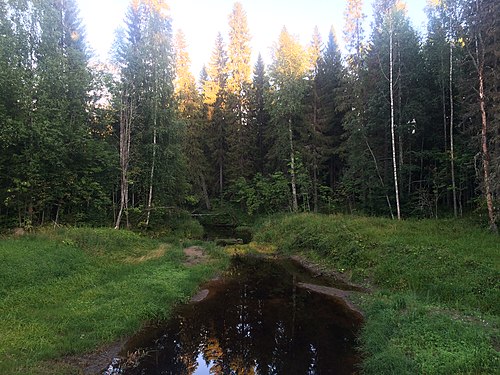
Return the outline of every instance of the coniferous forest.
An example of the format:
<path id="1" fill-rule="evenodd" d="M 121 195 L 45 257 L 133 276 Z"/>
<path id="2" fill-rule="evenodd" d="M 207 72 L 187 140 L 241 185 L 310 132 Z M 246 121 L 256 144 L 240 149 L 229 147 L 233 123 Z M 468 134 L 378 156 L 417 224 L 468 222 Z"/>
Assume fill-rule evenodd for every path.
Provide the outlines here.
<path id="1" fill-rule="evenodd" d="M 0 0 L 0 218 L 2 227 L 27 227 L 56 223 L 141 227 L 160 226 L 175 209 L 201 213 L 230 205 L 253 215 L 281 212 L 348 212 L 397 218 L 474 216 L 497 232 L 500 191 L 500 2 L 496 0 L 432 0 L 427 5 L 428 25 L 424 36 L 413 29 L 403 0 L 373 0 L 374 18 L 367 24 L 362 0 L 348 0 L 344 28 L 334 27 L 324 41 L 319 30 L 311 30 L 310 43 L 304 45 L 284 27 L 275 41 L 271 41 L 272 61 L 267 65 L 261 56 L 253 63 L 246 12 L 239 2 L 228 12 L 229 35 L 218 34 L 210 57 L 198 78 L 192 74 L 184 34 L 172 32 L 167 1 L 131 0 L 123 28 L 117 35 L 110 64 L 92 64 L 75 0 Z M 344 54 L 338 46 L 341 37 L 348 46 Z"/>

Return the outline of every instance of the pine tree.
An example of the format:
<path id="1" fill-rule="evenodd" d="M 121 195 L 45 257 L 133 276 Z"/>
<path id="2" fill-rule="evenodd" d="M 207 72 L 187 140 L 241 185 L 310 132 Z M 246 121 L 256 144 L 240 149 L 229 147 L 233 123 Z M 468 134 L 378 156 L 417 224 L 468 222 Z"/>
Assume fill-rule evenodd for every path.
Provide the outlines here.
<path id="1" fill-rule="evenodd" d="M 346 162 L 346 167 L 342 177 L 342 183 L 339 187 L 338 193 L 345 196 L 350 211 L 356 210 L 359 202 L 363 207 L 367 211 L 372 209 L 370 202 L 373 190 L 382 182 L 382 189 L 385 190 L 384 182 L 379 171 L 379 163 L 372 151 L 371 141 L 368 136 L 367 118 L 368 100 L 367 87 L 366 57 L 367 49 L 364 42 L 364 35 L 363 24 L 365 17 L 363 13 L 363 0 L 349 0 L 345 12 L 345 22 L 344 37 L 349 53 L 347 57 L 348 69 L 340 106 L 345 113 L 343 124 L 346 134 L 346 139 L 341 148 Z M 387 198 L 391 215 L 392 211 L 390 202 Z M 374 163 L 373 169 L 366 167 Z M 376 171 L 375 176 L 372 171 Z"/>

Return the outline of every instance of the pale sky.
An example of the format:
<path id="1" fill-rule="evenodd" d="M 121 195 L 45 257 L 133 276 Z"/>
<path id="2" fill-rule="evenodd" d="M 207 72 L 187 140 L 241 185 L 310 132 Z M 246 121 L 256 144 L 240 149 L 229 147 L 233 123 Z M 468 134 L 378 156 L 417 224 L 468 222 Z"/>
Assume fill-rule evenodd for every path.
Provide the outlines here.
<path id="1" fill-rule="evenodd" d="M 305 44 L 310 41 L 314 27 L 317 26 L 325 42 L 331 26 L 335 28 L 340 46 L 343 46 L 344 13 L 347 0 L 240 0 L 247 15 L 248 26 L 252 37 L 252 56 L 254 62 L 259 52 L 263 55 L 265 62 L 269 64 L 271 47 L 277 39 L 282 27 L 286 26 L 289 32 L 300 37 L 301 42 Z M 234 0 L 168 0 L 174 31 L 181 28 L 185 34 L 188 45 L 188 51 L 191 57 L 193 74 L 198 78 L 202 66 L 209 61 L 217 33 L 221 31 L 227 43 L 228 17 L 233 8 Z M 88 43 L 100 59 L 105 60 L 114 39 L 114 32 L 123 22 L 130 0 L 78 0 L 81 17 L 86 28 Z M 409 14 L 416 30 L 424 30 L 425 15 L 424 8 L 427 0 L 407 0 Z M 371 22 L 371 0 L 365 0 L 365 7 L 369 22 Z M 367 24 L 365 31 L 369 29 Z"/>

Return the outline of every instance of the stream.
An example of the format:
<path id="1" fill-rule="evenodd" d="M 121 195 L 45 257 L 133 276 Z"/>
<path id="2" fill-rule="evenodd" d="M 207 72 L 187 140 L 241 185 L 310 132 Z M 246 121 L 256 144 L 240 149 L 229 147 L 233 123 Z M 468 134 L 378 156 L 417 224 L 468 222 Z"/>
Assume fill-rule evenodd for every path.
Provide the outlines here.
<path id="1" fill-rule="evenodd" d="M 255 257 L 235 257 L 230 268 L 223 277 L 208 282 L 194 299 L 199 301 L 183 305 L 175 309 L 170 320 L 148 327 L 129 339 L 121 353 L 121 360 L 115 359 L 104 374 L 147 375 L 224 374 L 355 374 L 360 360 L 360 354 L 355 350 L 357 333 L 362 323 L 362 316 L 337 297 L 328 295 L 328 291 L 346 288 L 330 279 L 315 277 L 296 262 L 290 259 L 280 260 Z"/>

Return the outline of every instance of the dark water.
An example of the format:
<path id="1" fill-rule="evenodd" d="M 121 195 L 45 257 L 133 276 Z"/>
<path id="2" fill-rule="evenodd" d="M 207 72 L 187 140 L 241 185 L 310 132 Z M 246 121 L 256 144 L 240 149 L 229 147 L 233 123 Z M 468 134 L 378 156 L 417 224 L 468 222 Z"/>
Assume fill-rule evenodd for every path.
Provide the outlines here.
<path id="1" fill-rule="evenodd" d="M 201 302 L 181 306 L 175 312 L 171 320 L 158 326 L 149 328 L 131 339 L 122 354 L 134 358 L 137 362 L 129 368 L 123 370 L 122 374 L 176 374 L 348 374 L 356 373 L 356 364 L 360 361 L 359 354 L 354 350 L 356 334 L 361 323 L 360 316 L 353 313 L 330 297 L 311 292 L 297 286 L 297 281 L 310 282 L 311 276 L 289 261 L 280 261 L 255 258 L 236 258 L 226 278 L 210 282 L 205 286 L 209 291 L 208 296 Z"/>

